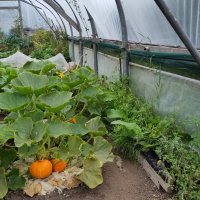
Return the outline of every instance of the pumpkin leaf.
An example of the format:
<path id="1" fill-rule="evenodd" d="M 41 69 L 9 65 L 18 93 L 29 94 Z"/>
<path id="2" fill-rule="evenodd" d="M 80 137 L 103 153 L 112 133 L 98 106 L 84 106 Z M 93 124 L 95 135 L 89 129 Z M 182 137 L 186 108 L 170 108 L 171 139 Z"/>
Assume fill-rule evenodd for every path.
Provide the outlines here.
<path id="1" fill-rule="evenodd" d="M 132 122 L 128 123 L 130 122 L 126 122 L 119 120 L 115 120 L 117 121 L 113 121 L 111 124 L 117 125 L 121 125 L 125 127 L 129 130 L 134 131 L 132 132 L 138 136 L 138 137 L 142 137 L 143 135 L 143 133 L 141 129 L 135 122 Z"/>
<path id="2" fill-rule="evenodd" d="M 93 146 L 88 143 L 87 144 L 86 142 L 82 144 L 81 147 L 81 154 L 85 157 L 92 153 L 93 151 Z"/>
<path id="3" fill-rule="evenodd" d="M 37 154 L 39 149 L 39 146 L 36 144 L 31 144 L 31 146 L 27 146 L 26 144 L 18 148 L 18 153 L 19 157 L 23 158 L 27 158 Z"/>
<path id="4" fill-rule="evenodd" d="M 36 142 L 40 142 L 43 138 L 43 137 L 46 132 L 46 126 L 43 121 L 37 121 L 34 125 L 33 130 L 32 128 L 31 138 Z"/>
<path id="5" fill-rule="evenodd" d="M 47 129 L 50 137 L 54 137 L 55 138 L 65 135 L 84 135 L 88 133 L 88 131 L 83 125 L 79 124 L 73 124 L 68 122 L 54 121 L 50 121 L 49 120 Z"/>
<path id="6" fill-rule="evenodd" d="M 41 107 L 43 107 L 50 111 L 55 112 L 62 110 L 67 104 L 70 100 L 72 96 L 72 94 L 73 93 L 69 92 L 61 91 L 63 92 L 55 91 L 53 92 L 39 96 L 38 101 L 38 105 Z"/>
<path id="7" fill-rule="evenodd" d="M 78 136 L 70 136 L 69 135 L 67 144 L 68 146 L 68 150 L 70 157 L 77 156 L 81 155 L 80 146 L 81 148 L 81 145 L 85 142 Z"/>
<path id="8" fill-rule="evenodd" d="M 124 119 L 126 117 L 124 112 L 120 110 L 114 109 L 110 109 L 109 111 L 108 109 L 107 116 L 108 118 L 113 119 L 120 118 Z"/>
<path id="9" fill-rule="evenodd" d="M 19 169 L 15 168 L 13 169 L 8 173 L 7 178 L 7 182 L 8 188 L 14 191 L 16 191 L 18 189 L 22 189 L 25 185 L 26 180 L 25 179 L 24 177 L 20 176 L 19 171 Z"/>
<path id="10" fill-rule="evenodd" d="M 5 168 L 1 167 L 0 168 L 0 187 L 1 185 L 0 190 L 0 199 L 3 199 L 6 195 L 8 191 L 7 180 L 6 182 Z"/>
<path id="11" fill-rule="evenodd" d="M 33 127 L 33 122 L 31 118 L 27 117 L 23 117 L 19 118 L 15 121 L 13 125 L 13 129 L 14 129 L 16 133 L 15 132 L 15 136 L 14 140 L 15 144 L 16 147 L 20 147 L 24 145 L 25 144 L 27 144 L 29 147 L 32 142 L 33 142 L 31 138 L 31 134 Z"/>
<path id="12" fill-rule="evenodd" d="M 101 117 L 99 116 L 96 117 L 91 119 L 87 122 L 86 123 L 85 125 L 87 129 L 88 129 L 90 134 L 94 136 L 101 136 L 106 134 L 107 132 L 107 130 L 105 126 L 101 120 Z"/>
<path id="13" fill-rule="evenodd" d="M 18 77 L 12 80 L 11 83 L 14 88 L 19 92 L 22 94 L 30 94 L 34 93 L 38 95 L 42 93 L 46 90 L 48 83 L 49 80 L 47 76 L 45 75 L 39 75 L 28 72 L 22 72 L 22 73 L 18 75 Z"/>
<path id="14" fill-rule="evenodd" d="M 33 61 L 29 61 L 25 64 L 24 65 L 22 68 L 28 71 L 30 71 L 36 73 L 40 73 L 40 72 L 44 74 L 45 73 L 46 73 L 56 67 L 56 65 L 46 60 L 44 61 L 35 62 Z"/>
<path id="15" fill-rule="evenodd" d="M 27 117 L 33 118 L 31 119 L 35 122 L 42 120 L 44 117 L 44 113 L 45 112 L 39 111 L 34 110 L 36 111 L 26 113 L 24 116 Z"/>
<path id="16" fill-rule="evenodd" d="M 3 92 L 5 93 L 0 93 L 0 109 L 10 111 L 16 111 L 24 107 L 29 103 L 30 99 L 27 97 L 20 94 L 7 92 Z"/>
<path id="17" fill-rule="evenodd" d="M 106 140 L 102 137 L 100 136 L 94 138 L 93 150 L 96 157 L 100 162 L 102 167 L 104 163 L 108 162 L 112 162 L 114 158 L 114 156 L 111 151 L 112 151 L 112 145 Z"/>
<path id="18" fill-rule="evenodd" d="M 91 86 L 89 87 L 88 87 L 84 89 L 82 89 L 81 94 L 82 97 L 85 98 L 93 98 L 98 95 L 102 93 L 102 90 L 100 88 L 92 86 Z"/>
<path id="19" fill-rule="evenodd" d="M 80 176 L 78 178 L 83 182 L 90 188 L 93 189 L 99 185 L 103 183 L 103 181 L 101 165 L 100 161 L 95 157 L 93 156 L 89 156 L 84 159 L 83 168 L 84 169 Z"/>
<path id="20" fill-rule="evenodd" d="M 63 135 L 69 135 L 69 133 L 67 123 L 60 121 L 56 120 L 58 121 L 48 121 L 47 130 L 50 137 L 52 137 L 57 138 Z"/>
<path id="21" fill-rule="evenodd" d="M 0 151 L 0 167 L 2 167 L 6 168 L 11 164 L 12 164 L 17 157 L 17 154 L 15 150 L 13 149 L 5 149 L 1 148 Z"/>
<path id="22" fill-rule="evenodd" d="M 14 140 L 16 147 L 21 147 L 26 144 L 29 146 L 34 142 L 38 142 L 41 141 L 46 131 L 46 125 L 41 121 L 39 121 L 34 124 L 33 120 L 29 117 L 21 117 L 16 120 L 13 125 L 13 129 L 16 131 Z"/>
<path id="23" fill-rule="evenodd" d="M 0 124 L 0 145 L 2 145 L 6 143 L 9 139 L 13 139 L 14 137 L 14 133 L 9 131 L 7 125 L 8 124 Z"/>

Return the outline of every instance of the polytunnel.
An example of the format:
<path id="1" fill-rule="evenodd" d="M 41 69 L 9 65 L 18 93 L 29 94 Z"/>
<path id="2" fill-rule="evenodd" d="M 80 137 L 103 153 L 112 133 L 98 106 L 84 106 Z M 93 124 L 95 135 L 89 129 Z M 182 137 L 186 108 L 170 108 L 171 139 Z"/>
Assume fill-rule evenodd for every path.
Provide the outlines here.
<path id="1" fill-rule="evenodd" d="M 27 199 L 63 199 L 68 198 L 74 200 L 84 199 L 107 200 L 117 199 L 122 200 L 158 199 L 163 200 L 200 200 L 200 173 L 199 169 L 200 157 L 200 100 L 200 0 L 0 0 L 0 186 L 0 199 L 6 198 L 10 200 Z"/>

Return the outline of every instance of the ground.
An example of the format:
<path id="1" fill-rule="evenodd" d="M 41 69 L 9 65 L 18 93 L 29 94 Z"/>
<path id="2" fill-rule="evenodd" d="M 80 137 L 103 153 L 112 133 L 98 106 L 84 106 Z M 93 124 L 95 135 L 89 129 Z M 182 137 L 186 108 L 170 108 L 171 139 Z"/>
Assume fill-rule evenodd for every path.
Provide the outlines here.
<path id="1" fill-rule="evenodd" d="M 110 163 L 105 165 L 103 169 L 104 183 L 95 189 L 91 190 L 85 186 L 82 186 L 76 189 L 69 190 L 65 190 L 62 194 L 58 194 L 58 192 L 54 192 L 47 196 L 36 196 L 32 198 L 26 196 L 21 192 L 9 192 L 7 200 L 68 200 L 83 200 L 81 199 L 88 200 L 168 200 L 170 196 L 162 191 L 159 191 L 152 182 L 147 176 L 145 172 L 140 165 L 127 160 L 123 160 L 122 165 L 123 169 L 121 171 L 115 163 Z"/>

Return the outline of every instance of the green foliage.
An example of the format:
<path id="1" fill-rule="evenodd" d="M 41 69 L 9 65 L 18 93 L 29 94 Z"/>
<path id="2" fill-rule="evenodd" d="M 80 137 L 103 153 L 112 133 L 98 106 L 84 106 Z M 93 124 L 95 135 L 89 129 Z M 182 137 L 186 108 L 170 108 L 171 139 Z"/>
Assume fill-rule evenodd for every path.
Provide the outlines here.
<path id="1" fill-rule="evenodd" d="M 173 178 L 175 185 L 176 198 L 182 200 L 195 200 L 199 199 L 200 177 L 200 173 L 199 162 L 200 164 L 199 149 L 200 145 L 199 140 L 199 132 L 193 141 L 189 135 L 185 134 L 177 124 L 173 116 L 162 118 L 155 114 L 152 107 L 141 99 L 137 98 L 123 81 L 118 83 L 110 84 L 104 84 L 105 90 L 110 93 L 110 97 L 114 96 L 114 98 L 110 98 L 106 105 L 105 110 L 107 110 L 107 120 L 111 121 L 112 127 L 111 126 L 112 132 L 110 135 L 116 145 L 123 153 L 126 157 L 137 159 L 138 152 L 145 152 L 151 150 L 156 152 L 163 164 L 166 160 L 170 166 L 167 171 Z"/>
<path id="2" fill-rule="evenodd" d="M 52 32 L 44 30 L 36 30 L 32 36 L 25 36 L 21 37 L 20 28 L 18 21 L 17 19 L 15 25 L 12 29 L 9 36 L 5 37 L 0 30 L 0 58 L 4 58 L 9 56 L 13 54 L 18 50 L 22 51 L 25 55 L 30 55 L 34 58 L 39 59 L 47 59 L 59 53 L 62 53 L 67 61 L 70 61 L 69 53 L 69 49 L 67 40 L 67 36 L 62 33 L 59 33 L 57 38 L 56 39 Z"/>
<path id="3" fill-rule="evenodd" d="M 57 55 L 55 54 L 62 53 L 68 62 L 69 60 L 70 62 L 69 54 L 67 38 L 65 37 L 60 33 L 58 39 L 53 36 L 52 32 L 43 30 L 38 30 L 33 34 L 32 38 L 34 49 L 31 54 L 31 55 L 33 58 L 42 59 L 47 59 L 51 57 Z"/>
<path id="4" fill-rule="evenodd" d="M 103 110 L 106 95 L 99 85 L 99 81 L 94 71 L 87 67 L 77 68 L 69 72 L 56 71 L 55 66 L 50 63 L 45 61 L 39 62 L 28 62 L 22 68 L 10 70 L 12 68 L 5 66 L 1 67 L 1 77 L 0 110 L 9 112 L 5 120 L 0 123 L 0 143 L 3 152 L 0 156 L 2 164 L 0 167 L 7 167 L 1 181 L 6 188 L 2 187 L 1 196 L 4 196 L 8 188 L 15 190 L 24 186 L 24 178 L 20 175 L 19 170 L 12 167 L 14 159 L 27 160 L 28 158 L 39 159 L 46 159 L 61 158 L 66 160 L 69 165 L 73 166 L 74 159 L 78 161 L 83 169 L 80 179 L 91 188 L 93 188 L 102 183 L 103 179 L 101 169 L 104 163 L 113 161 L 112 146 L 101 136 L 107 134 L 107 130 L 101 119 L 101 111 L 96 114 L 90 112 L 90 103 L 97 105 L 99 110 Z M 15 158 L 7 157 L 7 151 L 15 151 Z M 8 166 L 10 171 L 7 175 L 6 171 Z M 5 147 L 10 148 L 5 151 Z M 9 167 L 7 163 L 9 160 Z M 5 176 L 7 177 L 5 183 Z"/>
<path id="5" fill-rule="evenodd" d="M 6 149 L 0 148 L 0 186 L 1 184 L 0 191 L 0 197 L 1 199 L 7 194 L 8 190 L 8 189 L 15 190 L 23 188 L 25 185 L 25 178 L 23 177 L 19 174 L 19 170 L 15 168 L 12 168 L 12 165 L 14 161 L 17 157 L 17 152 L 13 149 Z"/>

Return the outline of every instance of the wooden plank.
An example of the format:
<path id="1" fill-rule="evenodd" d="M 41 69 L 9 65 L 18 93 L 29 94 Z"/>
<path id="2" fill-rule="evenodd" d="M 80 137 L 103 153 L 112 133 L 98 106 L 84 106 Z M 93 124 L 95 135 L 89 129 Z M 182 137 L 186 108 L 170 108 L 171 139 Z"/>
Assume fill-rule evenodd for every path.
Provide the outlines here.
<path id="1" fill-rule="evenodd" d="M 154 183 L 157 187 L 159 190 L 161 187 L 168 193 L 172 193 L 173 187 L 172 185 L 164 181 L 161 177 L 162 176 L 159 176 L 151 166 L 142 155 L 139 155 L 138 162 L 139 160 L 139 162 L 147 173 L 150 178 Z M 170 180 L 169 181 L 170 183 Z"/>

